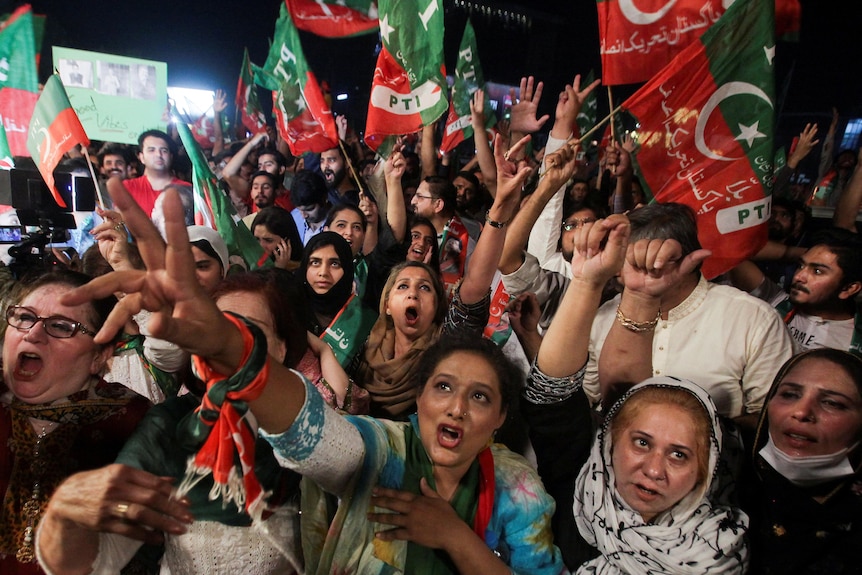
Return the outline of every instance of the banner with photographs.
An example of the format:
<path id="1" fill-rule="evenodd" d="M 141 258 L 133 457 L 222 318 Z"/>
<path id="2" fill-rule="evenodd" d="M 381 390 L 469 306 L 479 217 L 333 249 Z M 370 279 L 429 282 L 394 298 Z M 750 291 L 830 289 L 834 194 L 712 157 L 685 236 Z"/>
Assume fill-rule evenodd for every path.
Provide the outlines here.
<path id="1" fill-rule="evenodd" d="M 151 129 L 167 129 L 167 63 L 53 46 L 53 67 L 58 71 L 72 105 L 80 119 L 90 139 L 121 143 L 136 144 L 139 133 Z"/>

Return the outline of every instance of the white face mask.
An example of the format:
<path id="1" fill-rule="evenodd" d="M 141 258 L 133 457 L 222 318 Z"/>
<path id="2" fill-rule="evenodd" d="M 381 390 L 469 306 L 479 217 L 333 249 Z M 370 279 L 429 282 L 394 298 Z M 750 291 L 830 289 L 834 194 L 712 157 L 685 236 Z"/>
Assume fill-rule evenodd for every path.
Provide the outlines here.
<path id="1" fill-rule="evenodd" d="M 766 446 L 760 450 L 759 455 L 779 473 L 795 485 L 805 487 L 816 485 L 830 480 L 852 475 L 854 471 L 846 455 L 859 444 L 858 443 L 832 454 L 813 456 L 790 456 L 778 449 L 775 445 L 770 434 Z"/>

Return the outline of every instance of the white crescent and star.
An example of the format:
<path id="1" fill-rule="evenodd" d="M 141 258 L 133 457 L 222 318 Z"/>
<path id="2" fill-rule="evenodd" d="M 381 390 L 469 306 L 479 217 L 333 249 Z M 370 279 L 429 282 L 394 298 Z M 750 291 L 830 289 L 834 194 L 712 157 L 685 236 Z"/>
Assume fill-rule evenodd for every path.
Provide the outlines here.
<path id="1" fill-rule="evenodd" d="M 761 89 L 748 82 L 729 82 L 719 87 L 707 101 L 701 110 L 695 128 L 695 144 L 699 152 L 712 160 L 727 161 L 733 161 L 741 158 L 720 155 L 708 147 L 704 139 L 704 132 L 709 119 L 716 108 L 727 98 L 739 95 L 751 95 L 762 99 L 772 108 L 773 104 L 768 95 Z M 752 125 L 748 126 L 739 123 L 740 134 L 734 139 L 741 141 L 745 141 L 750 149 L 755 139 L 766 137 L 766 135 L 758 130 L 759 121 L 755 121 Z"/>
<path id="2" fill-rule="evenodd" d="M 677 0 L 669 0 L 663 7 L 656 11 L 652 12 L 644 12 L 636 7 L 633 0 L 619 0 L 619 7 L 624 17 L 632 23 L 638 25 L 646 25 L 654 23 L 666 15 L 675 5 Z"/>

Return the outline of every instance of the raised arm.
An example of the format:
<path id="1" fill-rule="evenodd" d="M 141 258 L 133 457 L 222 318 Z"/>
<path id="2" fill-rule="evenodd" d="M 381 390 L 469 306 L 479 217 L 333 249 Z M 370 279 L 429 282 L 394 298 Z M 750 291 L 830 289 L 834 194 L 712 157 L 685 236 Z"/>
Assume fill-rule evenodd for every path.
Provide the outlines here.
<path id="1" fill-rule="evenodd" d="M 641 239 L 629 245 L 622 271 L 622 279 L 625 286 L 615 320 L 604 343 L 598 363 L 602 402 L 607 407 L 631 386 L 652 376 L 652 346 L 654 331 L 663 310 L 660 309 L 662 296 L 681 283 L 711 252 L 701 249 L 682 257 L 682 247 L 677 240 L 659 240 Z"/>
<path id="2" fill-rule="evenodd" d="M 532 230 L 549 201 L 573 174 L 576 168 L 576 146 L 564 145 L 561 149 L 551 154 L 545 159 L 546 169 L 535 192 L 530 195 L 522 209 L 518 211 L 512 222 L 499 263 L 499 268 L 502 274 L 511 274 L 520 268 L 524 261 L 523 254 Z"/>
<path id="3" fill-rule="evenodd" d="M 479 302 L 487 295 L 498 266 L 506 236 L 506 230 L 519 204 L 521 187 L 532 169 L 522 162 L 518 164 L 507 159 L 501 145 L 501 137 L 497 136 L 494 148 L 495 159 L 497 170 L 497 194 L 488 213 L 486 224 L 480 236 L 460 287 L 460 298 L 463 303 L 468 304 Z M 510 149 L 510 154 L 520 154 L 530 138 L 525 136 Z"/>
<path id="4" fill-rule="evenodd" d="M 226 94 L 223 90 L 219 89 L 215 92 L 213 103 L 214 119 L 214 137 L 215 139 L 212 152 L 213 158 L 224 151 L 224 134 L 222 124 L 222 116 L 227 107 L 227 98 Z"/>
<path id="5" fill-rule="evenodd" d="M 576 75 L 571 85 L 566 85 L 564 91 L 560 93 L 555 111 L 555 118 L 545 152 L 544 164 L 546 169 L 549 155 L 564 146 L 572 137 L 576 128 L 576 119 L 586 99 L 599 83 L 600 79 L 581 89 L 580 75 Z M 560 236 L 560 226 L 562 222 L 565 181 L 563 181 L 545 203 L 530 234 L 527 246 L 528 252 L 535 256 L 541 266 L 555 253 Z"/>
<path id="6" fill-rule="evenodd" d="M 249 182 L 240 176 L 241 167 L 248 157 L 252 150 L 268 137 L 267 132 L 259 132 L 250 138 L 246 143 L 227 163 L 222 171 L 222 177 L 228 184 L 234 195 L 241 199 L 247 198 L 250 193 L 250 186 Z"/>
<path id="7" fill-rule="evenodd" d="M 386 219 L 396 241 L 401 242 L 406 236 L 407 217 L 402 185 L 402 178 L 406 167 L 406 163 L 400 151 L 393 151 L 384 163 L 384 173 L 387 201 Z"/>
<path id="8" fill-rule="evenodd" d="M 423 179 L 430 176 L 436 175 L 437 171 L 437 163 L 435 139 L 434 134 L 435 124 L 433 123 L 423 127 L 421 134 L 421 154 L 420 158 L 421 166 L 421 176 Z"/>
<path id="9" fill-rule="evenodd" d="M 493 198 L 496 194 L 496 165 L 485 127 L 485 119 L 484 109 L 485 95 L 483 90 L 477 89 L 470 100 L 471 122 L 473 130 L 474 145 L 476 152 L 476 160 L 479 166 L 484 184 Z"/>
<path id="10" fill-rule="evenodd" d="M 112 178 L 107 185 L 115 206 L 122 214 L 127 226 L 137 239 L 146 270 L 129 270 L 111 273 L 95 279 L 84 286 L 64 295 L 63 304 L 75 305 L 120 291 L 127 294 L 115 307 L 95 339 L 97 343 L 107 343 L 129 318 L 144 308 L 152 312 L 148 327 L 154 337 L 165 339 L 206 360 L 219 373 L 234 373 L 240 365 L 246 347 L 240 330 L 223 315 L 195 279 L 194 265 L 183 215 L 183 207 L 175 190 L 167 190 L 164 207 L 166 226 L 167 246 L 150 220 L 128 193 L 118 178 Z M 270 375 L 259 397 L 249 403 L 260 425 L 272 433 L 282 432 L 290 426 L 304 401 L 304 385 L 297 375 L 280 364 L 269 362 Z"/>
<path id="11" fill-rule="evenodd" d="M 590 329 L 600 303 L 602 291 L 607 281 L 618 273 L 624 262 L 630 231 L 629 219 L 623 215 L 614 215 L 609 218 L 581 226 L 576 233 L 572 266 L 573 278 L 543 339 L 537 356 L 537 366 L 546 376 L 559 378 L 570 376 L 582 368 L 587 361 Z"/>

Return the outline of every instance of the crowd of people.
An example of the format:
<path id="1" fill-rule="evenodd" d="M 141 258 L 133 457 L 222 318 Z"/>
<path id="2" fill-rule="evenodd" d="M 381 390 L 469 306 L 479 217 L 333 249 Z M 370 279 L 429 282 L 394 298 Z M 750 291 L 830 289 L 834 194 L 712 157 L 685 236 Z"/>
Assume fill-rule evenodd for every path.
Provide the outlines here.
<path id="1" fill-rule="evenodd" d="M 93 143 L 109 203 L 96 210 L 78 256 L 62 259 L 56 249 L 24 274 L 2 268 L 3 378 L 0 388 L 0 573 L 247 573 L 792 574 L 858 573 L 862 562 L 862 330 L 856 301 L 862 288 L 862 248 L 855 222 L 862 200 L 862 170 L 855 150 L 833 151 L 840 118 L 836 113 L 824 139 L 820 175 L 805 188 L 798 167 L 818 145 L 816 124 L 807 124 L 775 180 L 768 242 L 751 260 L 708 282 L 699 269 L 711 253 L 699 244 L 695 213 L 685 205 L 648 203 L 634 174 L 635 142 L 628 138 L 586 156 L 577 137 L 577 115 L 599 81 L 583 86 L 578 75 L 560 94 L 546 141 L 536 113 L 543 85 L 525 77 L 511 111 L 492 140 L 478 136 L 467 153 L 437 154 L 435 125 L 401 139 L 387 159 L 375 156 L 340 115 L 338 147 L 296 158 L 272 129 L 232 143 L 218 137 L 209 158 L 226 198 L 266 253 L 255 270 L 246 269 L 216 230 L 193 224 L 192 177 L 174 136 L 154 129 L 140 135 L 138 147 Z M 475 134 L 485 134 L 481 89 L 470 104 Z M 831 222 L 813 222 L 810 206 L 834 208 Z M 213 109 L 222 114 L 227 104 L 220 91 Z M 61 169 L 78 170 L 80 160 L 68 158 Z"/>

